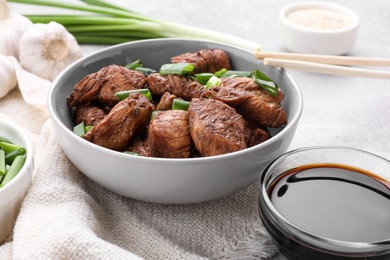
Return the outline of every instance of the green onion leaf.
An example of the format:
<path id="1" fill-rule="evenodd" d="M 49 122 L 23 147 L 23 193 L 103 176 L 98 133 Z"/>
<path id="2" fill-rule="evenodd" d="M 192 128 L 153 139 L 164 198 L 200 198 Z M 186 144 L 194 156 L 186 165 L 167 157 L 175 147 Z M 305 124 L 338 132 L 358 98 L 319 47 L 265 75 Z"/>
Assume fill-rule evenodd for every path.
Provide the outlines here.
<path id="1" fill-rule="evenodd" d="M 85 133 L 85 126 L 83 120 L 82 122 L 75 126 L 74 125 L 73 131 L 76 135 L 81 136 L 83 136 Z"/>
<path id="2" fill-rule="evenodd" d="M 210 73 L 198 73 L 200 74 L 195 74 L 194 80 L 195 80 L 201 84 L 204 85 L 208 82 L 210 78 L 214 76 L 214 74 Z"/>
<path id="3" fill-rule="evenodd" d="M 147 76 L 153 73 L 155 73 L 158 71 L 149 68 L 139 67 L 138 67 L 134 70 L 137 71 L 145 75 L 146 76 Z"/>
<path id="4" fill-rule="evenodd" d="M 174 99 L 173 102 L 172 106 L 172 110 L 183 110 L 187 111 L 189 106 L 190 102 L 179 99 Z"/>
<path id="5" fill-rule="evenodd" d="M 13 179 L 19 172 L 22 168 L 25 162 L 26 158 L 26 156 L 24 155 L 18 155 L 20 156 L 16 156 L 11 165 L 11 166 L 7 172 L 0 185 L 0 189 L 1 188 Z"/>
<path id="6" fill-rule="evenodd" d="M 157 115 L 161 112 L 163 111 L 157 110 L 156 110 L 152 112 L 150 120 L 154 120 L 152 119 L 156 118 Z"/>
<path id="7" fill-rule="evenodd" d="M 20 148 L 21 146 L 11 143 L 3 141 L 1 143 L 0 141 L 0 146 L 1 148 L 5 153 L 6 154 L 14 151 Z"/>
<path id="8" fill-rule="evenodd" d="M 222 77 L 225 78 L 243 77 L 251 77 L 251 74 L 253 74 L 249 71 L 239 71 L 231 70 L 227 70 L 223 75 Z"/>
<path id="9" fill-rule="evenodd" d="M 221 79 L 215 76 L 212 76 L 208 81 L 205 86 L 206 89 L 208 90 L 214 87 L 222 85 L 221 84 Z"/>
<path id="10" fill-rule="evenodd" d="M 90 125 L 88 125 L 84 127 L 84 132 L 87 133 L 89 131 L 94 127 Z"/>
<path id="11" fill-rule="evenodd" d="M 125 65 L 125 67 L 131 70 L 135 70 L 137 68 L 142 66 L 141 60 L 139 59 L 129 64 Z"/>
<path id="12" fill-rule="evenodd" d="M 172 64 L 165 64 L 161 66 L 160 70 L 160 74 L 163 75 L 163 76 L 172 74 L 177 75 L 186 75 L 193 72 L 195 68 L 194 64 L 190 63 L 176 63 Z"/>
<path id="13" fill-rule="evenodd" d="M 228 71 L 226 70 L 228 69 L 224 68 L 220 70 L 215 72 L 214 75 L 215 76 L 220 78 L 221 77 Z"/>
<path id="14" fill-rule="evenodd" d="M 0 175 L 4 175 L 6 172 L 6 168 L 5 153 L 3 150 L 0 150 Z"/>
<path id="15" fill-rule="evenodd" d="M 5 162 L 8 164 L 12 164 L 15 158 L 20 155 L 25 155 L 26 153 L 26 152 L 25 148 L 21 147 L 9 153 L 5 154 Z"/>
<path id="16" fill-rule="evenodd" d="M 263 89 L 269 94 L 274 97 L 276 97 L 278 94 L 278 88 L 279 88 L 277 84 L 262 72 L 256 69 L 253 71 L 253 75 L 252 77 L 255 82 Z"/>
<path id="17" fill-rule="evenodd" d="M 122 100 L 126 99 L 131 93 L 134 93 L 139 92 L 144 95 L 147 99 L 152 100 L 152 95 L 149 89 L 133 89 L 135 90 L 130 90 L 120 91 L 116 93 L 115 92 L 115 96 Z"/>
<path id="18" fill-rule="evenodd" d="M 131 155 L 136 156 L 140 156 L 140 154 L 133 152 L 129 151 L 125 151 L 122 153 Z"/>

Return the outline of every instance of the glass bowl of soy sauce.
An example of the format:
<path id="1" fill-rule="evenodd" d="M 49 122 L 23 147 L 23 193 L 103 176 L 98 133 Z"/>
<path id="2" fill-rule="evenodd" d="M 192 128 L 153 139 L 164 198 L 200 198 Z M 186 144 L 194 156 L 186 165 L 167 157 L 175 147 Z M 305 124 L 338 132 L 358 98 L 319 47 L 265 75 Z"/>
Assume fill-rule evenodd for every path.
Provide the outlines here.
<path id="1" fill-rule="evenodd" d="M 291 151 L 280 156 L 267 166 L 261 178 L 261 190 L 259 194 L 259 213 L 265 227 L 278 244 L 282 254 L 288 259 L 390 259 L 390 161 L 366 151 L 345 147 L 324 146 L 303 148 Z"/>

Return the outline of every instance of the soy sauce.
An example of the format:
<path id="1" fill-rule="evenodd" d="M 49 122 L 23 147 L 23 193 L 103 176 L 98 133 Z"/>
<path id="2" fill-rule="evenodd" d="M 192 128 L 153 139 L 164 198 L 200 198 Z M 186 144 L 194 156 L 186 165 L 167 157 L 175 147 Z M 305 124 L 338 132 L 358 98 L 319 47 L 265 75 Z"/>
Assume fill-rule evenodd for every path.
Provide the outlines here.
<path id="1" fill-rule="evenodd" d="M 298 227 L 315 235 L 331 239 L 353 242 L 372 242 L 390 239 L 390 183 L 372 173 L 351 167 L 335 164 L 313 164 L 296 168 L 284 173 L 274 182 L 269 191 L 269 195 L 274 206 L 285 218 Z"/>

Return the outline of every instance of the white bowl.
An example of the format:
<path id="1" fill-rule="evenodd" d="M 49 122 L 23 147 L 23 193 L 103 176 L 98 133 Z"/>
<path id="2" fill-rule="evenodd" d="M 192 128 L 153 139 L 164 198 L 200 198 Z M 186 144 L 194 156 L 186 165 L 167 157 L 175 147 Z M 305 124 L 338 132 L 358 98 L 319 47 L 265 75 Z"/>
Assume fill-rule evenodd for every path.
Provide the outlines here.
<path id="1" fill-rule="evenodd" d="M 280 36 L 282 44 L 290 51 L 300 53 L 335 55 L 345 54 L 353 48 L 356 40 L 360 20 L 357 14 L 348 8 L 335 4 L 324 2 L 309 1 L 307 2 L 301 2 L 292 4 L 287 6 L 281 10 L 279 15 L 280 25 Z M 313 9 L 320 10 L 323 12 L 334 12 L 348 20 L 348 24 L 341 28 L 327 29 L 320 29 L 318 24 L 317 23 L 320 17 L 312 15 L 316 20 L 311 20 L 310 16 L 300 16 L 300 21 L 304 21 L 305 25 L 297 25 L 296 20 L 292 21 L 287 17 L 294 12 L 301 11 L 308 12 Z M 332 21 L 333 17 L 328 19 Z"/>
<path id="2" fill-rule="evenodd" d="M 234 47 L 210 42 L 185 40 L 181 39 L 155 39 L 126 43 L 105 49 L 82 59 L 67 68 L 53 83 L 49 96 L 48 105 L 54 128 L 62 148 L 68 157 L 80 171 L 99 184 L 119 194 L 144 201 L 163 203 L 189 203 L 206 201 L 222 197 L 244 188 L 258 180 L 263 169 L 274 158 L 287 150 L 293 138 L 302 110 L 302 96 L 297 86 L 284 70 L 263 66 L 261 61 L 256 59 L 254 54 Z M 128 155 L 101 147 L 76 136 L 72 131 L 73 125 L 71 114 L 67 106 L 67 98 L 73 90 L 74 85 L 85 76 L 100 69 L 104 66 L 112 64 L 124 65 L 141 58 L 143 66 L 158 70 L 162 64 L 169 63 L 172 56 L 188 52 L 193 52 L 203 49 L 217 49 L 224 49 L 230 56 L 233 67 L 238 70 L 252 70 L 256 67 L 264 71 L 268 76 L 276 81 L 284 92 L 285 98 L 282 104 L 287 113 L 289 123 L 285 126 L 274 130 L 274 137 L 256 146 L 240 151 L 218 156 L 200 158 L 178 159 L 152 158 Z"/>
<path id="3" fill-rule="evenodd" d="M 19 172 L 10 182 L 0 189 L 0 244 L 10 234 L 14 226 L 15 221 L 21 206 L 21 204 L 30 186 L 32 180 L 33 164 L 33 152 L 32 145 L 27 136 L 26 133 L 12 123 L 6 120 L 0 119 L 0 136 L 13 143 L 21 146 L 26 149 L 26 160 L 23 167 Z"/>

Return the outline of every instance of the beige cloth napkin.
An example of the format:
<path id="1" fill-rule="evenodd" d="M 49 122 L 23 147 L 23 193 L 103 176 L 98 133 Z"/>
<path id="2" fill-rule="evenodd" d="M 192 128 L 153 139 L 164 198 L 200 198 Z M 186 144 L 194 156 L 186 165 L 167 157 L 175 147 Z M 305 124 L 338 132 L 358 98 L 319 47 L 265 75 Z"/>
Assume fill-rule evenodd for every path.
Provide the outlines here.
<path id="1" fill-rule="evenodd" d="M 258 184 L 253 185 L 242 191 L 218 200 L 204 203 L 185 205 L 165 205 L 142 202 L 118 195 L 94 183 L 75 168 L 62 151 L 47 115 L 37 108 L 25 102 L 19 88 L 0 100 L 0 117 L 7 117 L 30 133 L 35 149 L 35 166 L 33 183 L 23 203 L 12 235 L 0 247 L 0 259 L 259 259 L 268 257 L 276 253 L 277 248 L 265 230 L 258 216 L 257 190 Z"/>

